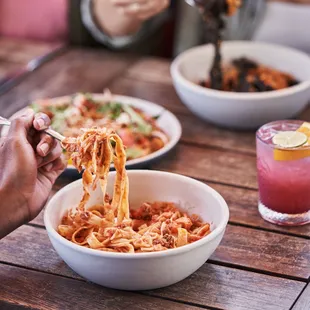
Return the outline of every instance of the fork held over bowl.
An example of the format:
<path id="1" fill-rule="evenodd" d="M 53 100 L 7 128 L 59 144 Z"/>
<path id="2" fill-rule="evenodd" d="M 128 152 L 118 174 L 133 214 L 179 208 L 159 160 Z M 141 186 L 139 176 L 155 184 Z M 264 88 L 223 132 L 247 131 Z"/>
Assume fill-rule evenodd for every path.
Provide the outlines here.
<path id="1" fill-rule="evenodd" d="M 49 128 L 45 130 L 44 131 L 44 132 L 56 139 L 60 141 L 61 143 L 65 138 L 65 137 L 59 133 L 54 130 L 50 128 Z M 0 116 L 0 125 L 9 126 L 11 125 L 11 121 L 5 118 Z"/>

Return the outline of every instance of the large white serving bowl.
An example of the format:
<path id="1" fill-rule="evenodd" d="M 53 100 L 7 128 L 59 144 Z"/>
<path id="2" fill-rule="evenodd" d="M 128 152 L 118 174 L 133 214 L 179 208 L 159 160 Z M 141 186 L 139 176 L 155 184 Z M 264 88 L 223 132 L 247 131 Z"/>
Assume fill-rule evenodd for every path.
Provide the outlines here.
<path id="1" fill-rule="evenodd" d="M 114 253 L 90 249 L 75 244 L 67 240 L 58 234 L 56 230 L 67 209 L 78 205 L 82 195 L 82 181 L 78 180 L 63 188 L 51 199 L 46 208 L 44 216 L 44 222 L 51 242 L 57 252 L 66 263 L 76 272 L 83 277 L 95 283 L 111 288 L 127 290 L 148 290 L 168 286 L 184 279 L 201 267 L 215 250 L 223 237 L 229 216 L 228 206 L 220 194 L 205 184 L 185 176 L 164 172 L 144 170 L 133 170 L 128 172 L 130 187 L 130 193 L 129 198 L 131 206 L 139 207 L 143 202 L 168 201 L 177 203 L 181 209 L 191 214 L 199 214 L 204 221 L 211 223 L 212 232 L 207 236 L 191 244 L 178 248 L 159 252 L 145 253 Z M 89 206 L 102 202 L 102 194 L 99 187 L 91 195 Z M 108 193 L 112 194 L 112 189 L 115 177 L 115 172 L 110 172 L 108 180 Z"/>
<path id="2" fill-rule="evenodd" d="M 214 51 L 212 45 L 205 45 L 196 47 L 188 50 L 178 56 L 173 62 L 171 66 L 171 74 L 176 91 L 183 102 L 193 113 L 204 120 L 212 122 L 221 126 L 239 129 L 254 129 L 264 124 L 275 120 L 295 117 L 308 105 L 310 98 L 310 57 L 306 54 L 300 51 L 278 45 L 248 41 L 226 41 L 222 45 L 223 64 L 229 64 L 233 59 L 245 56 L 267 66 L 292 74 L 298 80 L 302 82 L 297 85 L 286 89 L 259 93 L 237 93 L 213 90 L 202 87 L 196 84 L 201 80 L 206 78 L 211 67 L 213 60 Z"/>

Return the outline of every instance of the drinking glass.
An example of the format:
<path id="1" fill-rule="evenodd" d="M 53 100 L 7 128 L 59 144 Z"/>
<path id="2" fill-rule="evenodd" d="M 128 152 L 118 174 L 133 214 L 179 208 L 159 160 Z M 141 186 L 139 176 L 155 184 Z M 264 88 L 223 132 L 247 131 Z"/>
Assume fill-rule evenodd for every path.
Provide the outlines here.
<path id="1" fill-rule="evenodd" d="M 259 212 L 264 219 L 270 222 L 281 225 L 303 225 L 310 222 L 310 145 L 308 143 L 303 146 L 292 148 L 283 148 L 278 146 L 273 143 L 273 137 L 278 133 L 285 131 L 297 131 L 303 125 L 303 121 L 288 120 L 283 121 L 278 121 L 269 123 L 261 127 L 256 134 L 257 156 L 257 164 L 259 195 Z"/>

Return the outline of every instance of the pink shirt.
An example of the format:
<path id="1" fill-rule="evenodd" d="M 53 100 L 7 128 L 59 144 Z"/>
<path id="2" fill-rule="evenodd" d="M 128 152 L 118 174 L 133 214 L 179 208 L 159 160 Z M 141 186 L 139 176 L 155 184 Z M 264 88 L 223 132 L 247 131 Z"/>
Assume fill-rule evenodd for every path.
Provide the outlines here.
<path id="1" fill-rule="evenodd" d="M 68 19 L 67 15 L 68 9 L 68 0 L 0 0 L 0 36 L 5 36 L 37 40 L 51 41 L 64 41 L 67 39 L 68 29 Z"/>

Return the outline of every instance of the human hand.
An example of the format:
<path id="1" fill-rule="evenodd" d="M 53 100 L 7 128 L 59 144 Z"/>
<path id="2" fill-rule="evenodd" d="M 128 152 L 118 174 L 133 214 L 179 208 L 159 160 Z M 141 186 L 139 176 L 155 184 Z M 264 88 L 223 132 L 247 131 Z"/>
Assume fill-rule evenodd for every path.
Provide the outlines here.
<path id="1" fill-rule="evenodd" d="M 135 17 L 140 20 L 146 20 L 160 13 L 166 9 L 169 5 L 170 4 L 170 0 L 110 0 L 113 4 L 116 7 L 125 15 Z"/>
<path id="2" fill-rule="evenodd" d="M 33 219 L 37 216 L 44 206 L 54 183 L 57 178 L 64 169 L 64 165 L 60 157 L 62 152 L 60 145 L 50 136 L 40 131 L 47 128 L 50 124 L 50 120 L 47 115 L 41 113 L 34 115 L 34 111 L 30 110 L 23 115 L 13 120 L 7 136 L 1 140 L 0 147 L 0 238 L 12 231 L 19 226 Z"/>

